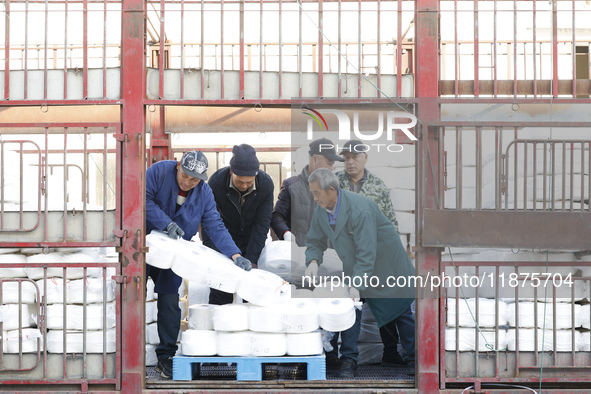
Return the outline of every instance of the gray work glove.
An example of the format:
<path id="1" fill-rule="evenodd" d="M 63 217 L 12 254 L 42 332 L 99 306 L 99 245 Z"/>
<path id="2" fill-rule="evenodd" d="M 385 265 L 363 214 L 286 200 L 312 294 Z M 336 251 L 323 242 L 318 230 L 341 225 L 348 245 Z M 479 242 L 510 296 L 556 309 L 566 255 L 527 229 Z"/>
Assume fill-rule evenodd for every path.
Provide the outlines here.
<path id="1" fill-rule="evenodd" d="M 166 229 L 169 237 L 176 240 L 176 239 L 181 238 L 183 237 L 185 233 L 174 221 L 170 223 L 169 223 Z"/>
<path id="2" fill-rule="evenodd" d="M 239 256 L 234 260 L 234 264 L 238 267 L 246 271 L 250 271 L 252 268 L 252 264 L 249 260 L 244 257 L 240 256 Z"/>

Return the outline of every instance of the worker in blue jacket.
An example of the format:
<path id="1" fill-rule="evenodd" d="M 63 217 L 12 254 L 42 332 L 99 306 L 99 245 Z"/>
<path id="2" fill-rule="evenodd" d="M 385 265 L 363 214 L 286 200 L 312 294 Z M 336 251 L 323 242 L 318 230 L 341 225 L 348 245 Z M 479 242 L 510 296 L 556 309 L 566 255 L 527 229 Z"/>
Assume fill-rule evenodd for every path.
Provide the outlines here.
<path id="1" fill-rule="evenodd" d="M 203 181 L 207 179 L 208 162 L 204 154 L 198 150 L 184 153 L 180 163 L 172 160 L 155 163 L 146 171 L 146 230 L 148 234 L 153 230 L 167 231 L 169 237 L 175 239 L 181 237 L 186 240 L 191 240 L 198 230 L 200 224 L 207 230 L 217 249 L 227 256 L 233 259 L 236 265 L 248 271 L 252 268 L 250 261 L 244 258 L 225 227 L 216 208 L 214 197 L 210 187 Z M 170 269 L 160 269 L 146 264 L 146 274 L 153 279 L 158 297 L 157 306 L 158 310 L 157 325 L 160 342 L 156 349 L 158 361 L 156 369 L 163 378 L 172 378 L 172 358 L 178 349 L 176 343 L 180 329 L 181 313 L 179 306 L 179 296 L 178 292 L 182 279 Z"/>

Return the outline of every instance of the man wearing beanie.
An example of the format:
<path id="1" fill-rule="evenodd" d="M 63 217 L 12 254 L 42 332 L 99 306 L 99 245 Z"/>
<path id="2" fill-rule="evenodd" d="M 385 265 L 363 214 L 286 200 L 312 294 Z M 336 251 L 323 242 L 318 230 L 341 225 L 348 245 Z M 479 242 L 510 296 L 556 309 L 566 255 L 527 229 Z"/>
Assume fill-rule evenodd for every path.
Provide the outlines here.
<path id="1" fill-rule="evenodd" d="M 221 168 L 210 177 L 208 183 L 213 192 L 218 210 L 222 219 L 232 238 L 244 256 L 256 267 L 261 251 L 265 244 L 270 226 L 271 216 L 273 208 L 273 196 L 274 186 L 271 177 L 261 170 L 255 149 L 248 144 L 234 145 L 232 150 L 233 156 L 228 167 Z M 233 295 L 211 288 L 209 303 L 220 305 L 233 302 Z M 202 236 L 204 245 L 217 250 L 206 229 L 202 229 Z"/>

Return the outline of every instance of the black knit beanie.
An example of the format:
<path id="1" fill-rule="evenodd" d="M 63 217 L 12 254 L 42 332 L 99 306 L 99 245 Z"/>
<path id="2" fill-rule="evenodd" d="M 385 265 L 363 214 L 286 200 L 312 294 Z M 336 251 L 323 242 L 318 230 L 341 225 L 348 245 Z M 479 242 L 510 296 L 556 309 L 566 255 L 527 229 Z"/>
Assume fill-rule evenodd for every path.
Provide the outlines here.
<path id="1" fill-rule="evenodd" d="M 260 164 L 258 159 L 256 156 L 256 152 L 254 148 L 247 144 L 243 144 L 239 145 L 235 145 L 232 150 L 233 156 L 230 162 L 230 168 L 233 174 L 240 176 L 256 176 L 258 173 Z"/>

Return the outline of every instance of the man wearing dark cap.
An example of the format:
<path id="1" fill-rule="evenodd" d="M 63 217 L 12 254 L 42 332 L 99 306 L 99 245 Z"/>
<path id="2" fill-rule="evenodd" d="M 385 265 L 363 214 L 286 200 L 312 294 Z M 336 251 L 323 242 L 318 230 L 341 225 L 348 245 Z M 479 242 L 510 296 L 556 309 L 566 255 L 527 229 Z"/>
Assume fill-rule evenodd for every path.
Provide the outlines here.
<path id="1" fill-rule="evenodd" d="M 398 233 L 398 225 L 389 190 L 381 179 L 366 169 L 369 146 L 358 140 L 349 140 L 343 147 L 340 153 L 345 159 L 345 169 L 337 173 L 340 185 L 342 189 L 360 194 L 370 199 L 376 203 L 381 211 L 389 220 Z M 408 366 L 414 368 L 415 354 L 415 323 L 410 307 L 390 322 L 379 328 L 380 336 L 384 345 L 382 361 L 382 366 L 399 367 Z M 397 349 L 399 340 L 406 351 L 405 358 L 401 356 Z M 392 300 L 395 304 L 398 300 Z"/>
<path id="2" fill-rule="evenodd" d="M 242 254 L 256 266 L 258 259 L 267 239 L 273 207 L 273 199 L 274 185 L 271 177 L 261 170 L 255 149 L 248 144 L 234 145 L 232 150 L 233 156 L 228 167 L 221 168 L 211 176 L 208 183 L 213 192 L 218 210 L 225 225 Z M 209 303 L 219 305 L 233 302 L 233 295 L 211 288 Z M 217 249 L 209 234 L 208 229 L 202 229 L 203 244 L 211 248 Z"/>
<path id="3" fill-rule="evenodd" d="M 169 237 L 175 239 L 181 237 L 188 241 L 197 233 L 200 223 L 207 230 L 216 248 L 228 257 L 233 259 L 236 265 L 248 271 L 252 268 L 249 260 L 241 256 L 241 252 L 232 239 L 225 227 L 216 208 L 214 197 L 210 187 L 203 181 L 207 179 L 208 161 L 201 151 L 185 152 L 179 164 L 174 160 L 160 161 L 149 167 L 146 173 L 146 230 L 148 234 L 153 230 L 167 231 Z M 172 358 L 177 350 L 176 342 L 180 328 L 181 312 L 179 306 L 179 296 L 178 292 L 182 279 L 170 269 L 160 269 L 146 264 L 146 274 L 155 282 L 155 291 L 158 295 L 157 305 L 158 311 L 157 326 L 160 343 L 156 349 L 158 361 L 156 369 L 163 378 L 172 378 Z"/>
<path id="4" fill-rule="evenodd" d="M 333 143 L 325 137 L 311 142 L 309 146 L 309 162 L 299 175 L 288 178 L 283 183 L 271 218 L 271 227 L 279 239 L 291 241 L 293 236 L 298 246 L 305 246 L 306 237 L 315 206 L 314 200 L 309 188 L 308 175 L 318 168 L 325 168 L 332 171 L 335 160 L 341 162 L 345 160 L 337 154 Z"/>

